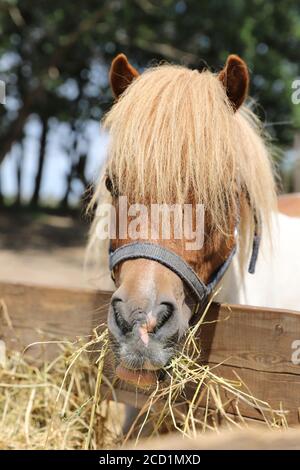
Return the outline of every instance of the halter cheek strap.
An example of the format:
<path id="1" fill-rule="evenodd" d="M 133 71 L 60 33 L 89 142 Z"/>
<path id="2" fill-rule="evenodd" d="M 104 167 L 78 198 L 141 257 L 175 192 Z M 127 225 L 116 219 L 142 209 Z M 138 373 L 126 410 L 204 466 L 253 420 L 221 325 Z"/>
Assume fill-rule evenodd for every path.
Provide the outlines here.
<path id="1" fill-rule="evenodd" d="M 255 272 L 256 264 L 259 252 L 260 245 L 261 239 L 261 235 L 255 231 L 253 239 L 252 250 L 252 252 L 249 264 L 248 271 L 250 274 L 254 274 Z"/>

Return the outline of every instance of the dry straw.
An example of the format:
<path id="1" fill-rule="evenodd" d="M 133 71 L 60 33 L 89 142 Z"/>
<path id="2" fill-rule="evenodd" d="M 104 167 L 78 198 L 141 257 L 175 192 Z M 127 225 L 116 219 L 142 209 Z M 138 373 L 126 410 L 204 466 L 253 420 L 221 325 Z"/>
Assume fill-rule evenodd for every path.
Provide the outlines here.
<path id="1" fill-rule="evenodd" d="M 243 427 L 247 425 L 241 411 L 257 410 L 267 428 L 273 429 L 287 426 L 284 410 L 274 410 L 266 403 L 254 397 L 238 377 L 233 381 L 224 378 L 218 374 L 218 366 L 201 365 L 201 352 L 197 338 L 200 329 L 205 323 L 205 315 L 209 305 L 198 323 L 190 329 L 178 354 L 166 369 L 168 380 L 150 390 L 145 403 L 126 436 L 122 436 L 121 425 L 122 409 L 116 403 L 114 388 L 104 374 L 104 366 L 109 346 L 107 330 L 104 325 L 94 330 L 93 336 L 86 341 L 85 337 L 73 343 L 57 341 L 61 353 L 51 362 L 44 362 L 41 367 L 35 366 L 22 355 L 15 353 L 9 355 L 0 365 L 0 449 L 92 449 L 120 447 L 133 437 L 136 444 L 142 436 L 156 436 L 163 432 L 176 430 L 185 438 L 194 437 L 197 433 L 209 430 L 219 431 L 220 426 Z M 109 401 L 107 397 L 115 399 L 115 402 Z"/>
<path id="2" fill-rule="evenodd" d="M 16 353 L 7 354 L 5 362 L 0 369 L 0 449 L 94 449 L 104 447 L 111 447 L 116 444 L 120 430 L 116 418 L 110 414 L 116 414 L 116 410 L 100 394 L 101 381 L 106 379 L 103 376 L 103 366 L 108 344 L 107 329 L 100 327 L 94 330 L 94 335 L 88 341 L 84 338 L 73 343 L 61 341 L 57 342 L 61 352 L 52 362 L 44 362 L 40 368 L 36 366 L 22 354 Z M 91 354 L 98 357 L 93 364 L 88 360 Z"/>
<path id="3" fill-rule="evenodd" d="M 248 416 L 250 411 L 260 418 L 263 425 L 269 429 L 287 428 L 286 411 L 281 409 L 274 410 L 269 404 L 255 397 L 248 388 L 246 384 L 236 375 L 236 380 L 228 380 L 220 375 L 218 369 L 222 364 L 211 366 L 201 364 L 201 349 L 198 342 L 199 330 L 206 324 L 205 317 L 210 305 L 209 303 L 197 324 L 189 330 L 181 350 L 166 369 L 169 381 L 167 385 L 158 385 L 152 392 L 132 426 L 124 442 L 135 435 L 135 444 L 137 444 L 147 424 L 147 433 L 149 437 L 157 436 L 160 432 L 177 431 L 185 438 L 194 438 L 200 433 L 208 430 L 217 431 L 222 427 L 237 428 L 247 427 L 249 423 L 243 416 L 242 411 Z"/>

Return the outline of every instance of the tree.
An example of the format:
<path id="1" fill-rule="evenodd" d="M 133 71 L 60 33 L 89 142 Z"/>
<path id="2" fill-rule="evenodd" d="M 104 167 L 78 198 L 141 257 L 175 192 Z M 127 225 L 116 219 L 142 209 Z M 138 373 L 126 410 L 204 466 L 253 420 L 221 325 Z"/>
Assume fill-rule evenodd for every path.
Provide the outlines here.
<path id="1" fill-rule="evenodd" d="M 208 2 L 193 0 L 76 0 L 76 9 L 73 2 L 26 0 L 2 0 L 0 11 L 0 76 L 7 84 L 8 106 L 0 106 L 0 164 L 15 143 L 21 141 L 25 124 L 31 114 L 36 114 L 46 121 L 54 117 L 60 122 L 73 122 L 77 130 L 90 119 L 98 120 L 111 104 L 112 99 L 107 80 L 108 67 L 115 54 L 122 51 L 126 53 L 135 66 L 141 69 L 148 65 L 163 60 L 183 64 L 200 70 L 208 65 L 214 70 L 220 70 L 229 53 L 238 53 L 247 61 L 251 74 L 251 94 L 261 103 L 258 112 L 281 146 L 291 144 L 295 129 L 300 128 L 300 106 L 293 105 L 291 99 L 291 82 L 299 75 L 300 23 L 300 3 L 296 0 L 215 0 Z M 70 158 L 70 179 L 71 175 L 72 158 Z"/>
<path id="2" fill-rule="evenodd" d="M 48 128 L 47 118 L 43 117 L 41 121 L 41 128 L 40 145 L 38 163 L 37 172 L 35 177 L 35 181 L 33 194 L 31 200 L 31 205 L 36 206 L 38 205 L 41 187 L 42 178 L 43 174 L 46 155 L 47 134 Z"/>

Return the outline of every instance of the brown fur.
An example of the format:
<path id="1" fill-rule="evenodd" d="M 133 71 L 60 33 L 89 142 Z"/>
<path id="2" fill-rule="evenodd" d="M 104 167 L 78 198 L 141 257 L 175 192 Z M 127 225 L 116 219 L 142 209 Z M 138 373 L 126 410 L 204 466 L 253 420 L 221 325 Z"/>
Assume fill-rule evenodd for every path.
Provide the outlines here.
<path id="1" fill-rule="evenodd" d="M 115 97 L 117 98 L 125 91 L 128 86 L 133 80 L 135 78 L 139 75 L 135 68 L 128 63 L 127 57 L 123 54 L 118 54 L 112 62 L 109 76 L 110 84 Z"/>
<path id="2" fill-rule="evenodd" d="M 249 75 L 247 67 L 245 63 L 239 56 L 235 55 L 230 55 L 227 60 L 224 69 L 220 72 L 219 77 L 224 86 L 226 90 L 227 95 L 235 111 L 242 105 L 245 100 L 248 93 L 249 83 Z"/>

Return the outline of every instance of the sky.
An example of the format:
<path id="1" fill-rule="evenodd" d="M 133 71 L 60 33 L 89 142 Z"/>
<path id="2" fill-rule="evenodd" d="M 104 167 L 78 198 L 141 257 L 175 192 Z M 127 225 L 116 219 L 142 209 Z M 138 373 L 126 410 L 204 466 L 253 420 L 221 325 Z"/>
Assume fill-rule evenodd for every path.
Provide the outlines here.
<path id="1" fill-rule="evenodd" d="M 46 158 L 41 187 L 41 199 L 51 201 L 61 200 L 66 187 L 66 177 L 70 168 L 70 157 L 69 150 L 72 144 L 72 134 L 70 126 L 66 123 L 61 123 L 51 118 L 47 138 Z M 108 140 L 108 136 L 101 130 L 99 121 L 91 119 L 86 122 L 81 138 L 78 143 L 78 151 L 87 155 L 86 176 L 90 181 L 96 180 L 99 175 L 102 164 L 105 158 Z M 41 128 L 38 116 L 31 115 L 24 128 L 25 138 L 23 142 L 23 169 L 21 185 L 22 200 L 29 200 L 32 194 L 37 166 Z M 5 158 L 0 167 L 0 184 L 2 193 L 7 197 L 15 197 L 17 190 L 16 170 L 20 156 L 20 148 L 17 144 Z M 101 97 L 101 88 L 107 85 L 108 68 L 95 60 L 90 64 L 89 79 L 85 92 L 87 96 Z M 13 79 L 13 74 L 9 73 L 11 69 L 18 61 L 18 55 L 11 53 L 5 53 L 0 59 L 0 72 L 5 73 L 8 81 Z M 70 79 L 60 86 L 58 93 L 71 100 L 76 99 L 78 92 L 75 81 Z M 12 96 L 6 96 L 5 107 L 8 113 L 17 113 L 20 103 Z M 82 183 L 74 181 L 70 202 L 75 204 L 83 191 Z"/>
<path id="2" fill-rule="evenodd" d="M 71 132 L 69 126 L 62 124 L 53 123 L 49 132 L 47 142 L 46 158 L 41 188 L 41 200 L 60 200 L 64 193 L 66 186 L 66 176 L 70 168 L 69 159 L 70 158 L 66 150 L 66 143 L 70 140 Z M 39 148 L 39 138 L 41 130 L 40 125 L 37 118 L 32 117 L 25 127 L 26 136 L 24 141 L 23 166 L 23 171 L 21 185 L 21 192 L 23 200 L 28 200 L 32 195 L 35 178 Z M 98 122 L 94 121 L 89 121 L 86 126 L 84 143 L 83 148 L 87 146 L 87 160 L 86 175 L 89 180 L 95 181 L 99 175 L 102 164 L 105 158 L 108 139 L 107 135 L 101 130 Z M 8 197 L 15 197 L 17 189 L 16 171 L 19 155 L 19 147 L 14 147 L 12 151 L 6 157 L 2 164 L 0 171 L 2 192 Z M 72 190 L 71 202 L 76 203 L 82 192 L 82 186 L 79 182 L 73 185 Z"/>

